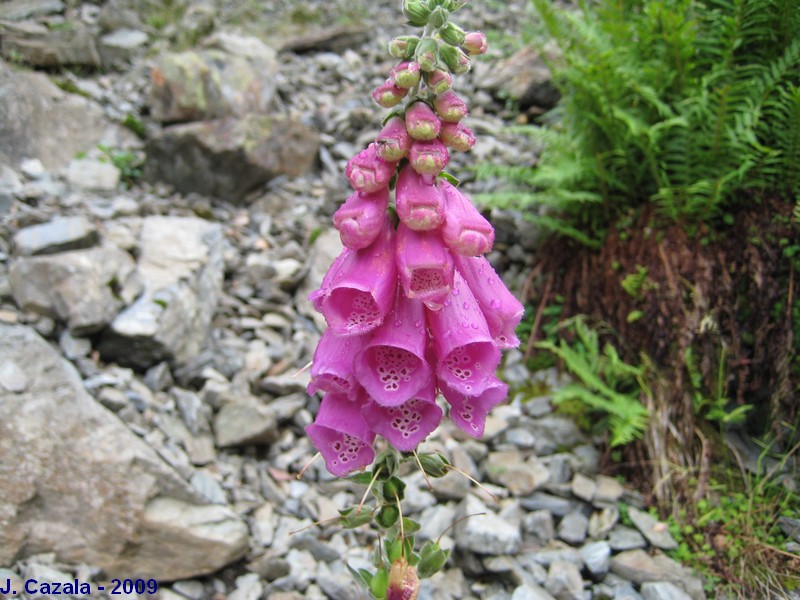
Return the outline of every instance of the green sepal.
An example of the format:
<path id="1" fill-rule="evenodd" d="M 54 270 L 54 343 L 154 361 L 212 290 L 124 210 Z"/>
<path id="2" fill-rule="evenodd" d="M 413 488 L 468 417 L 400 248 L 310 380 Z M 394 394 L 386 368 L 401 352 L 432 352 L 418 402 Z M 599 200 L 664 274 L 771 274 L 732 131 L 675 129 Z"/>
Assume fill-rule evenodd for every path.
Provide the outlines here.
<path id="1" fill-rule="evenodd" d="M 428 24 L 431 13 L 431 9 L 428 2 L 425 0 L 404 0 L 402 11 L 409 24 L 418 27 L 423 27 Z"/>
<path id="2" fill-rule="evenodd" d="M 436 542 L 427 542 L 420 551 L 420 559 L 417 567 L 417 571 L 420 578 L 429 578 L 442 569 L 450 554 L 450 550 L 443 550 Z"/>
<path id="3" fill-rule="evenodd" d="M 371 521 L 373 516 L 371 511 L 363 510 L 357 513 L 354 508 L 339 510 L 340 515 L 339 520 L 340 525 L 345 528 L 354 528 L 359 527 Z"/>
<path id="4" fill-rule="evenodd" d="M 437 453 L 419 454 L 419 461 L 425 473 L 430 476 L 435 478 L 442 477 L 447 474 L 450 463 L 442 454 L 435 452 Z"/>
<path id="5" fill-rule="evenodd" d="M 403 555 L 403 544 L 401 540 L 396 538 L 386 542 L 386 557 L 391 565 Z"/>
<path id="6" fill-rule="evenodd" d="M 460 185 L 460 180 L 451 174 L 445 171 L 443 171 L 438 175 L 456 187 Z"/>
<path id="7" fill-rule="evenodd" d="M 373 596 L 375 598 L 379 600 L 385 599 L 387 595 L 389 576 L 388 571 L 384 568 L 380 568 L 372 577 L 371 583 L 369 589 Z"/>
<path id="8" fill-rule="evenodd" d="M 373 465 L 373 469 L 375 473 L 378 473 L 378 480 L 385 481 L 390 479 L 395 476 L 400 463 L 401 458 L 397 451 L 392 448 L 388 448 L 378 454 Z"/>
<path id="9" fill-rule="evenodd" d="M 463 29 L 453 23 L 448 23 L 439 30 L 439 34 L 444 41 L 452 46 L 459 46 L 464 43 L 465 33 Z"/>
<path id="10" fill-rule="evenodd" d="M 382 492 L 384 500 L 391 502 L 392 501 L 402 501 L 404 497 L 404 491 L 407 485 L 402 480 L 396 477 L 392 477 L 392 478 L 384 482 L 382 486 Z"/>
<path id="11" fill-rule="evenodd" d="M 379 525 L 387 529 L 393 526 L 398 520 L 400 515 L 399 508 L 394 504 L 387 504 L 382 507 L 378 513 L 376 519 Z"/>
<path id="12" fill-rule="evenodd" d="M 434 10 L 430 12 L 430 15 L 427 21 L 429 24 L 436 28 L 441 28 L 446 24 L 449 17 L 449 11 L 441 6 L 437 6 Z"/>
<path id="13" fill-rule="evenodd" d="M 369 485 L 372 481 L 374 475 L 372 471 L 366 471 L 364 472 L 355 474 L 347 478 L 347 480 L 360 485 Z"/>

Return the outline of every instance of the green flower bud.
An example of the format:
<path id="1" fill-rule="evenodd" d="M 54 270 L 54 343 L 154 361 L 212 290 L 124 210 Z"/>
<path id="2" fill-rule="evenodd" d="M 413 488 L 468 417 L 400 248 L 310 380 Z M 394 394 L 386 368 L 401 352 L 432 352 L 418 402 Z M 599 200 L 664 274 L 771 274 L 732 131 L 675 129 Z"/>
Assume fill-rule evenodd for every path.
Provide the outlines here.
<path id="1" fill-rule="evenodd" d="M 420 40 L 418 36 L 400 36 L 390 41 L 389 46 L 389 51 L 392 56 L 401 59 L 407 59 L 412 57 L 416 51 Z"/>
<path id="2" fill-rule="evenodd" d="M 420 69 L 424 72 L 429 72 L 435 69 L 439 62 L 439 48 L 435 39 L 427 38 L 420 41 L 416 48 L 415 60 L 420 65 Z"/>
<path id="3" fill-rule="evenodd" d="M 468 56 L 459 48 L 451 46 L 443 46 L 440 50 L 440 55 L 443 61 L 452 74 L 463 74 L 469 71 L 470 67 L 470 61 Z"/>
<path id="4" fill-rule="evenodd" d="M 404 491 L 406 484 L 400 479 L 396 477 L 393 477 L 383 483 L 383 496 L 387 501 L 400 500 L 404 499 Z"/>
<path id="5" fill-rule="evenodd" d="M 408 20 L 409 24 L 420 27 L 427 25 L 431 13 L 431 9 L 426 0 L 405 0 L 402 10 L 404 15 Z"/>
<path id="6" fill-rule="evenodd" d="M 377 514 L 376 520 L 383 528 L 388 528 L 395 524 L 399 517 L 399 508 L 395 505 L 385 505 Z"/>
<path id="7" fill-rule="evenodd" d="M 420 561 L 417 565 L 418 574 L 421 579 L 429 578 L 442 569 L 449 556 L 449 551 L 442 550 L 436 542 L 430 542 L 422 548 Z"/>
<path id="8" fill-rule="evenodd" d="M 449 11 L 440 6 L 431 11 L 428 21 L 433 27 L 440 28 L 444 26 L 447 22 L 449 15 Z"/>
<path id="9" fill-rule="evenodd" d="M 439 34 L 444 41 L 452 46 L 460 46 L 465 41 L 465 33 L 463 29 L 453 23 L 448 23 L 440 29 Z"/>

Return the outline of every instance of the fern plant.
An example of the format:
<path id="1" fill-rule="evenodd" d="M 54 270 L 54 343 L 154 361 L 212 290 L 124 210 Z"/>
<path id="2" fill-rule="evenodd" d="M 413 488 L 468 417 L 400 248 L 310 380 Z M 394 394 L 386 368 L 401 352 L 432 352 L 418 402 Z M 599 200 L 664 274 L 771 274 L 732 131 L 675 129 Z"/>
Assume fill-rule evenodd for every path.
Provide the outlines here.
<path id="1" fill-rule="evenodd" d="M 563 59 L 550 66 L 563 97 L 553 126 L 529 128 L 530 135 L 546 147 L 536 167 L 500 168 L 483 165 L 478 174 L 506 177 L 509 189 L 483 197 L 488 204 L 537 205 L 541 223 L 584 243 L 598 244 L 609 224 L 626 211 L 654 202 L 662 215 L 692 227 L 696 222 L 709 221 L 744 197 L 743 190 L 769 190 L 792 202 L 800 195 L 800 13 L 795 0 L 628 0 L 594 3 L 581 0 L 578 12 L 557 10 L 549 0 L 532 0 L 546 28 L 563 52 Z"/>

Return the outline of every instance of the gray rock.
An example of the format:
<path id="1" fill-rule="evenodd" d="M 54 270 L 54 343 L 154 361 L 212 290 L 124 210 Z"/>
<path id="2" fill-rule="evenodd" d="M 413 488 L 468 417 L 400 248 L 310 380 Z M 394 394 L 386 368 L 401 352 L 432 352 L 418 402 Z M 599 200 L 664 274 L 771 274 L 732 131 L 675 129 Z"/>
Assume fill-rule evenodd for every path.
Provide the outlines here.
<path id="1" fill-rule="evenodd" d="M 610 567 L 611 546 L 606 542 L 600 541 L 587 544 L 580 549 L 584 564 L 589 572 L 595 580 L 602 580 L 608 572 Z"/>
<path id="2" fill-rule="evenodd" d="M 0 388 L 8 392 L 17 394 L 25 392 L 28 389 L 29 383 L 28 377 L 21 367 L 11 358 L 0 363 Z"/>
<path id="3" fill-rule="evenodd" d="M 319 564 L 316 575 L 316 582 L 330 600 L 359 600 L 361 594 L 352 576 L 347 572 L 341 570 L 335 572 L 331 570 L 325 562 Z"/>
<path id="4" fill-rule="evenodd" d="M 545 484 L 549 479 L 550 474 L 548 469 L 534 457 L 525 462 L 518 450 L 505 450 L 490 453 L 486 460 L 485 467 L 489 481 L 505 486 L 514 496 L 528 496 L 535 490 Z"/>
<path id="5" fill-rule="evenodd" d="M 219 33 L 208 42 L 209 48 L 199 51 L 191 50 L 183 52 L 161 54 L 151 72 L 151 89 L 149 102 L 154 119 L 164 122 L 179 122 L 215 119 L 232 116 L 242 117 L 249 113 L 266 113 L 275 90 L 275 77 L 277 66 L 275 51 L 265 45 L 257 38 L 240 36 L 230 33 Z"/>
<path id="6" fill-rule="evenodd" d="M 212 474 L 205 470 L 196 470 L 190 480 L 190 484 L 206 499 L 211 503 L 223 505 L 227 504 L 227 495 L 216 478 Z"/>
<path id="7" fill-rule="evenodd" d="M 615 525 L 608 534 L 608 541 L 612 549 L 616 551 L 632 550 L 646 547 L 647 543 L 643 536 L 637 530 L 621 525 Z"/>
<path id="8" fill-rule="evenodd" d="M 527 583 L 515 588 L 510 600 L 556 600 L 546 589 L 534 584 Z"/>
<path id="9" fill-rule="evenodd" d="M 688 594 L 694 600 L 705 600 L 706 596 L 703 587 L 703 581 L 689 569 L 661 554 L 652 557 L 643 550 L 639 549 L 622 552 L 612 557 L 611 562 L 611 572 L 636 584 L 643 584 L 647 582 L 657 582 L 666 581 L 676 585 Z"/>
<path id="10" fill-rule="evenodd" d="M 141 283 L 132 258 L 129 254 L 112 245 L 106 245 L 83 250 L 76 250 L 53 255 L 18 258 L 12 263 L 9 280 L 15 302 L 24 310 L 65 321 L 73 335 L 83 335 L 99 331 L 111 322 L 123 306 L 123 301 L 131 301 L 141 291 Z"/>
<path id="11" fill-rule="evenodd" d="M 319 148 L 319 135 L 297 121 L 280 115 L 273 116 L 249 114 L 241 118 L 228 117 L 211 121 L 174 125 L 166 128 L 148 142 L 145 148 L 146 155 L 145 176 L 148 180 L 168 183 L 178 191 L 185 193 L 193 192 L 240 202 L 248 192 L 279 175 L 298 176 L 308 171 L 313 164 Z"/>
<path id="12" fill-rule="evenodd" d="M 275 528 L 277 524 L 277 517 L 274 512 L 274 506 L 270 503 L 265 503 L 255 511 L 252 516 L 252 523 L 251 527 L 254 539 L 259 544 L 266 547 L 271 546 L 275 535 Z"/>
<path id="13" fill-rule="evenodd" d="M 291 372 L 284 374 L 265 377 L 260 384 L 260 388 L 266 392 L 278 396 L 285 396 L 295 393 L 304 393 L 310 381 L 310 374 L 308 370 L 300 372 Z"/>
<path id="14" fill-rule="evenodd" d="M 208 334 L 209 326 L 221 292 L 223 272 L 222 233 L 220 226 L 197 218 L 150 216 L 142 221 L 138 270 L 145 287 L 144 294 L 115 318 L 104 335 L 99 347 L 101 354 L 124 364 L 147 367 L 164 360 L 181 364 L 199 355 Z"/>
<path id="15" fill-rule="evenodd" d="M 678 544 L 669 532 L 666 523 L 660 522 L 651 515 L 634 507 L 629 507 L 628 512 L 630 518 L 637 529 L 641 532 L 651 545 L 664 550 L 670 550 L 678 548 Z"/>
<path id="16" fill-rule="evenodd" d="M 143 31 L 136 29 L 118 29 L 99 38 L 98 48 L 102 64 L 105 69 L 121 69 L 128 65 L 134 57 L 144 48 L 148 41 L 148 35 Z"/>
<path id="17" fill-rule="evenodd" d="M 119 169 L 111 162 L 90 158 L 82 158 L 70 161 L 66 170 L 66 178 L 71 185 L 81 189 L 98 192 L 107 192 L 115 190 L 119 184 L 121 174 Z"/>
<path id="18" fill-rule="evenodd" d="M 459 548 L 479 554 L 512 554 L 518 551 L 521 541 L 521 535 L 519 529 L 489 510 L 480 500 L 469 494 L 459 506 L 459 518 L 480 513 L 486 513 L 481 516 L 475 516 L 462 520 L 456 527 L 456 543 Z"/>
<path id="19" fill-rule="evenodd" d="M 641 585 L 641 595 L 644 600 L 692 600 L 692 597 L 680 588 L 673 584 L 668 582 L 647 582 Z"/>
<path id="20" fill-rule="evenodd" d="M 597 486 L 594 497 L 594 504 L 599 505 L 616 504 L 624 494 L 625 490 L 621 483 L 615 479 L 604 475 L 597 475 L 596 480 Z"/>
<path id="21" fill-rule="evenodd" d="M 609 506 L 593 513 L 590 517 L 588 531 L 590 537 L 594 539 L 604 539 L 619 520 L 619 509 L 615 506 Z"/>
<path id="22" fill-rule="evenodd" d="M 15 250 L 18 255 L 25 256 L 53 254 L 65 251 L 89 248 L 95 245 L 98 241 L 98 233 L 93 224 L 83 217 L 58 217 L 50 221 L 42 224 L 26 227 L 18 231 L 13 238 Z"/>
<path id="23" fill-rule="evenodd" d="M 262 404 L 254 397 L 246 397 L 223 405 L 215 417 L 214 422 L 214 430 L 217 446 L 222 447 L 227 447 L 250 444 L 269 444 L 275 441 L 278 435 L 277 420 L 273 411 L 267 406 Z"/>
<path id="24" fill-rule="evenodd" d="M 565 515 L 558 526 L 558 537 L 569 544 L 576 545 L 580 545 L 586 540 L 586 536 L 588 525 L 588 518 L 581 512 L 576 511 Z"/>
<path id="25" fill-rule="evenodd" d="M 95 38 L 91 31 L 78 23 L 73 23 L 73 27 L 61 29 L 51 29 L 33 22 L 15 23 L 6 22 L 0 24 L 0 33 L 3 42 L 0 48 L 0 54 L 7 59 L 21 61 L 36 67 L 53 68 L 70 65 L 94 68 L 101 66 Z"/>
<path id="26" fill-rule="evenodd" d="M 235 581 L 236 586 L 232 593 L 227 596 L 228 600 L 259 600 L 264 592 L 264 588 L 260 581 L 258 574 L 253 573 L 249 573 L 244 575 L 237 577 Z"/>
<path id="27" fill-rule="evenodd" d="M 28 158 L 37 157 L 49 170 L 63 167 L 79 153 L 95 148 L 101 141 L 108 125 L 103 109 L 97 103 L 77 95 L 65 93 L 55 85 L 42 73 L 16 71 L 0 63 L 0 92 L 3 108 L 0 112 L 0 153 L 13 167 Z"/>
<path id="28" fill-rule="evenodd" d="M 295 37 L 285 42 L 281 47 L 282 52 L 306 53 L 311 52 L 332 52 L 338 54 L 342 54 L 344 50 L 358 46 L 369 39 L 370 30 L 360 25 L 348 25 L 344 26 L 335 26 Z"/>
<path id="29" fill-rule="evenodd" d="M 67 359 L 73 360 L 87 356 L 91 351 L 91 341 L 86 338 L 79 338 L 73 337 L 69 330 L 64 330 L 59 338 L 59 346 Z"/>
<path id="30" fill-rule="evenodd" d="M 566 448 L 570 448 L 584 442 L 585 436 L 571 419 L 560 416 L 547 416 L 532 422 L 531 428 L 536 440 L 536 451 L 539 456 L 549 455 Z"/>
<path id="31" fill-rule="evenodd" d="M 525 515 L 524 520 L 524 530 L 538 543 L 542 545 L 546 544 L 555 537 L 555 533 L 553 515 L 549 510 L 535 510 Z"/>
<path id="32" fill-rule="evenodd" d="M 579 503 L 563 498 L 542 492 L 536 491 L 528 497 L 521 499 L 522 507 L 529 511 L 540 510 L 546 510 L 550 512 L 555 516 L 562 517 L 571 512 L 579 507 Z"/>
<path id="33" fill-rule="evenodd" d="M 30 328 L 0 324 L 0 364 L 12 359 L 27 373 L 28 389 L 20 395 L 0 391 L 0 565 L 36 553 L 53 552 L 61 562 L 94 564 L 111 576 L 128 576 L 132 573 L 165 581 L 212 572 L 240 557 L 247 549 L 247 526 L 226 508 L 206 505 L 191 487 L 159 458 L 151 448 L 85 392 L 77 372 Z"/>
<path id="34" fill-rule="evenodd" d="M 591 502 L 592 501 L 597 490 L 597 485 L 594 480 L 578 472 L 574 477 L 571 485 L 572 493 L 579 498 L 587 502 Z"/>
<path id="35" fill-rule="evenodd" d="M 61 13 L 66 7 L 64 3 L 60 0 L 9 0 L 0 5 L 0 20 L 21 21 L 35 17 Z"/>
<path id="36" fill-rule="evenodd" d="M 583 588 L 583 581 L 579 569 L 573 562 L 556 560 L 551 563 L 545 583 L 545 589 L 558 600 L 585 600 L 585 596 Z"/>

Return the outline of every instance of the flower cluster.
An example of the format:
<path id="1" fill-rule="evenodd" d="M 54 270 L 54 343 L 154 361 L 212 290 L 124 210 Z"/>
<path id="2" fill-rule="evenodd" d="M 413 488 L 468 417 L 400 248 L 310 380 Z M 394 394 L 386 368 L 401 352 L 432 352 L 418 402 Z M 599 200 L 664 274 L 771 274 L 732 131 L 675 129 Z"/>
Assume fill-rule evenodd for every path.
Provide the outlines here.
<path id="1" fill-rule="evenodd" d="M 404 11 L 412 24 L 425 24 L 427 36 L 396 38 L 389 49 L 400 61 L 372 95 L 379 105 L 393 110 L 374 142 L 348 162 L 345 173 L 354 191 L 333 217 L 345 248 L 310 299 L 329 325 L 314 354 L 308 391 L 324 393 L 316 421 L 305 429 L 333 475 L 339 476 L 373 463 L 375 435 L 381 435 L 398 451 L 413 451 L 438 425 L 444 413 L 435 400 L 440 392 L 445 397 L 452 421 L 471 436 L 482 436 L 487 412 L 507 396 L 507 386 L 494 376 L 503 350 L 519 345 L 514 332 L 524 310 L 484 257 L 494 243 L 494 229 L 444 172 L 452 151 L 468 151 L 475 142 L 474 134 L 461 122 L 468 114 L 466 103 L 451 90 L 454 75 L 469 69 L 469 55 L 486 52 L 485 36 L 479 32 L 466 33 L 447 19 L 459 2 L 407 0 Z"/>

